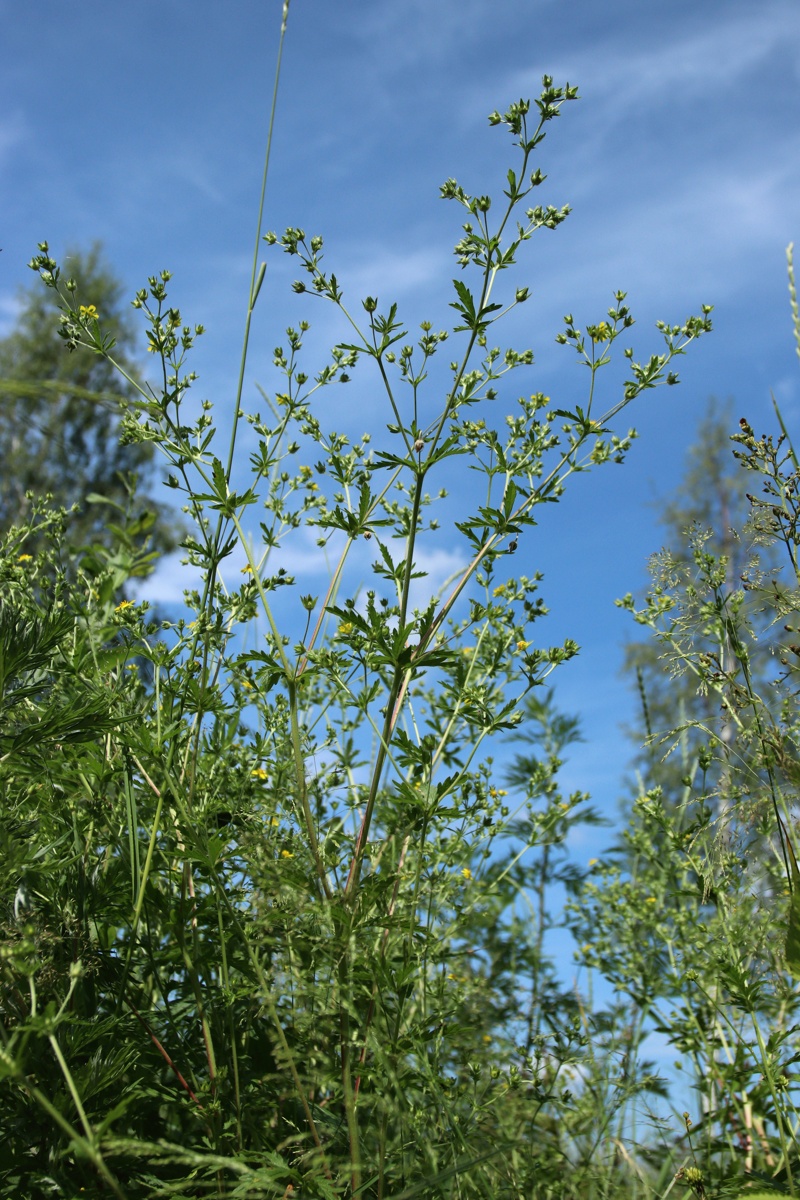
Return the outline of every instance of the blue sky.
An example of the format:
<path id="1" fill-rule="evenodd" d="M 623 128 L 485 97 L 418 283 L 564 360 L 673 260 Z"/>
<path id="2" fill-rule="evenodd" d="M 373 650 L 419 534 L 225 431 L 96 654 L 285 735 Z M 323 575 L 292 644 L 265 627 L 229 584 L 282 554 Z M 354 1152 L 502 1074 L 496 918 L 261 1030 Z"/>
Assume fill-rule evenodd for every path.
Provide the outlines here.
<path id="1" fill-rule="evenodd" d="M 564 408 L 581 401 L 585 380 L 568 353 L 553 341 L 567 311 L 581 324 L 602 318 L 616 288 L 626 289 L 636 319 L 637 358 L 658 348 L 654 320 L 681 321 L 704 302 L 714 304 L 715 331 L 678 364 L 683 385 L 644 398 L 627 416 L 641 434 L 625 466 L 582 477 L 522 542 L 514 570 L 545 573 L 542 593 L 552 612 L 539 635 L 551 643 L 574 636 L 583 652 L 554 678 L 561 707 L 582 717 L 586 741 L 573 751 L 564 784 L 590 791 L 598 805 L 613 815 L 628 749 L 619 725 L 633 716 L 633 700 L 618 674 L 622 640 L 634 630 L 613 599 L 644 586 L 646 558 L 661 545 L 652 499 L 673 489 L 708 396 L 729 397 L 758 429 L 771 427 L 770 390 L 779 398 L 790 426 L 800 419 L 800 393 L 786 287 L 785 246 L 800 235 L 800 15 L 796 0 L 596 4 L 550 0 L 291 0 L 265 227 L 299 226 L 325 236 L 327 261 L 353 300 L 368 293 L 398 302 L 412 328 L 427 317 L 439 328 L 448 321 L 460 211 L 437 198 L 440 182 L 453 175 L 470 190 L 499 194 L 511 157 L 508 136 L 488 127 L 486 115 L 520 96 L 537 96 L 543 72 L 578 85 L 582 99 L 552 124 L 539 161 L 548 175 L 540 200 L 574 208 L 566 225 L 533 239 L 515 282 L 529 284 L 533 297 L 506 325 L 508 344 L 533 347 L 537 366 L 513 378 L 502 404 L 523 392 L 546 391 Z M 247 0 L 137 0 L 137 4 L 73 5 L 51 0 L 22 5 L 0 0 L 0 333 L 13 324 L 17 288 L 31 277 L 25 265 L 43 238 L 56 251 L 102 239 L 110 262 L 132 292 L 162 266 L 173 270 L 172 296 L 185 316 L 209 329 L 196 354 L 197 395 L 213 398 L 222 411 L 235 386 L 281 5 Z M 257 405 L 254 383 L 273 386 L 272 352 L 286 323 L 309 317 L 308 367 L 342 334 L 331 314 L 290 294 L 291 262 L 273 251 L 255 320 L 245 401 Z M 322 394 L 321 404 L 337 406 L 337 427 L 378 427 L 383 419 L 368 385 Z M 157 576 L 151 594 L 170 598 L 184 585 L 174 566 Z M 313 589 L 321 563 L 308 549 L 295 564 Z M 593 833 L 578 852 L 589 858 L 606 835 Z M 443 543 L 436 569 L 446 571 L 452 550 Z"/>

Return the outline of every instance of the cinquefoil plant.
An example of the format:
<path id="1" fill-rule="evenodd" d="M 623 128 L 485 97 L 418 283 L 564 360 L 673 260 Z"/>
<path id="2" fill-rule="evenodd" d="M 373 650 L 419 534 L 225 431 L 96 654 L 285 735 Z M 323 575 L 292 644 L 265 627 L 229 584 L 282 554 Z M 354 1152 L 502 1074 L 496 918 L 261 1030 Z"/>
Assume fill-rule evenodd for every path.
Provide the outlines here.
<path id="1" fill-rule="evenodd" d="M 627 348 L 628 377 L 617 399 L 601 401 L 600 373 L 634 322 L 624 295 L 584 329 L 570 315 L 558 337 L 588 370 L 586 404 L 569 412 L 538 391 L 503 404 L 511 373 L 533 362 L 530 349 L 500 349 L 495 327 L 529 292 L 505 284 L 520 252 L 539 229 L 556 229 L 570 210 L 531 204 L 543 177 L 532 161 L 548 126 L 578 91 L 545 78 L 541 96 L 490 116 L 517 148 L 500 206 L 448 179 L 441 192 L 463 212 L 450 326 L 424 320 L 411 337 L 395 305 L 381 309 L 373 297 L 348 307 L 342 282 L 322 264 L 322 239 L 294 228 L 265 238 L 298 262 L 297 290 L 338 307 L 353 332 L 313 374 L 300 367 L 305 320 L 274 354 L 282 382 L 249 421 L 250 478 L 237 484 L 234 451 L 242 420 L 242 367 L 227 454 L 218 455 L 210 403 L 193 406 L 187 358 L 197 334 L 168 296 L 169 272 L 154 276 L 135 298 L 160 375 L 127 413 L 127 434 L 157 444 L 195 528 L 184 547 L 202 582 L 185 596 L 193 618 L 155 629 L 143 604 L 117 603 L 97 564 L 49 604 L 32 589 L 19 558 L 24 530 L 9 541 L 5 571 L 16 583 L 3 609 L 7 641 L 20 649 L 3 679 L 15 722 L 0 764 L 3 801 L 16 823 L 4 881 L 8 905 L 25 879 L 25 899 L 7 921 L 3 1020 L 4 1178 L 7 1187 L 70 1197 L 79 1189 L 122 1196 L 520 1196 L 564 1188 L 563 1162 L 581 1129 L 559 1125 L 564 1066 L 579 1062 L 588 1037 L 578 1011 L 533 980 L 544 964 L 534 948 L 515 957 L 517 888 L 507 859 L 564 836 L 583 799 L 560 800 L 541 773 L 528 792 L 528 818 L 512 813 L 491 754 L 495 735 L 519 728 L 525 700 L 578 646 L 542 644 L 533 627 L 544 610 L 536 577 L 517 574 L 513 552 L 575 473 L 624 458 L 634 432 L 615 432 L 614 419 L 643 392 L 675 380 L 673 359 L 710 327 L 708 307 L 681 325 L 659 324 L 662 349 L 640 363 Z M 328 429 L 316 396 L 357 366 L 372 370 L 385 398 L 385 415 L 357 441 Z M 31 264 L 60 296 L 66 346 L 87 345 L 113 362 L 115 352 L 89 296 L 78 298 L 44 244 Z M 308 528 L 338 556 L 324 595 L 302 594 L 279 555 Z M 443 541 L 460 547 L 461 564 L 445 588 L 425 594 L 425 554 Z M 436 514 L 438 480 L 479 499 L 447 528 Z M 45 769 L 31 769 L 30 731 L 52 716 Z M 59 725 L 77 693 L 94 706 L 69 738 Z M 231 587 L 224 570 L 234 552 L 245 560 L 244 580 Z M 265 275 L 254 261 L 246 330 Z M 450 359 L 444 391 L 436 392 L 434 367 L 446 353 Z"/>

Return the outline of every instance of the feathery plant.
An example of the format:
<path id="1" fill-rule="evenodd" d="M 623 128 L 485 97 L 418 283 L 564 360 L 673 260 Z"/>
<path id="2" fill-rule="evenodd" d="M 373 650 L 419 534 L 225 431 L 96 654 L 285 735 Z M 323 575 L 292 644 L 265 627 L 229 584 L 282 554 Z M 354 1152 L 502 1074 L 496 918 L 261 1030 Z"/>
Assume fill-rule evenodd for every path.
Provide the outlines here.
<path id="1" fill-rule="evenodd" d="M 743 530 L 707 530 L 695 525 L 686 531 L 687 554 L 680 557 L 665 551 L 653 559 L 651 591 L 640 608 L 629 594 L 619 603 L 653 634 L 676 699 L 691 692 L 703 698 L 703 718 L 684 709 L 684 719 L 671 730 L 650 732 L 652 787 L 639 794 L 616 854 L 606 856 L 572 907 L 571 919 L 586 964 L 601 971 L 668 1040 L 697 1096 L 685 1114 L 684 1138 L 673 1139 L 682 1181 L 696 1196 L 749 1194 L 797 1195 L 799 1118 L 797 1081 L 800 959 L 800 875 L 797 864 L 797 790 L 800 783 L 797 617 L 800 580 L 800 463 L 778 405 L 773 403 L 779 434 L 757 436 L 745 417 L 731 437 L 733 455 L 742 469 L 742 492 L 750 511 Z M 709 548 L 721 532 L 746 563 L 738 578 L 731 575 L 730 556 Z M 800 341 L 791 245 L 788 250 L 789 284 L 795 340 Z"/>
<path id="2" fill-rule="evenodd" d="M 186 324 L 161 271 L 134 297 L 160 377 L 157 385 L 129 378 L 139 397 L 126 411 L 126 436 L 156 444 L 193 528 L 183 547 L 203 582 L 185 597 L 193 618 L 155 625 L 145 604 L 118 600 L 120 581 L 138 567 L 121 517 L 118 553 L 80 558 L 70 578 L 58 574 L 58 518 L 38 513 L 6 538 L 2 563 L 2 751 L 4 920 L 0 1179 L 17 1195 L 459 1197 L 573 1194 L 563 1164 L 583 1191 L 608 1193 L 617 1171 L 604 1140 L 602 1163 L 582 1080 L 595 1079 L 616 1112 L 633 1092 L 612 1082 L 620 1040 L 557 987 L 541 935 L 549 859 L 583 815 L 585 796 L 562 797 L 556 781 L 564 730 L 535 695 L 555 667 L 577 653 L 574 641 L 548 648 L 531 628 L 544 611 L 536 577 L 513 572 L 515 548 L 576 473 L 624 459 L 634 434 L 611 423 L 641 393 L 677 381 L 672 361 L 710 327 L 708 306 L 681 325 L 658 324 L 663 347 L 640 363 L 626 347 L 627 378 L 617 399 L 606 401 L 601 374 L 634 322 L 623 292 L 599 321 L 581 328 L 570 314 L 558 338 L 588 370 L 585 406 L 567 411 L 539 392 L 502 405 L 510 374 L 533 363 L 532 351 L 499 348 L 494 326 L 529 295 L 505 282 L 532 235 L 561 225 L 570 210 L 531 203 L 545 176 L 532 163 L 549 125 L 578 93 L 545 77 L 540 98 L 491 114 L 490 124 L 510 133 L 517 155 L 499 206 L 448 179 L 441 194 L 464 211 L 450 328 L 424 321 L 411 337 L 394 305 L 346 305 L 343 284 L 323 266 L 322 239 L 294 228 L 264 237 L 299 263 L 296 291 L 336 306 L 352 333 L 312 375 L 301 367 L 306 322 L 288 330 L 274 360 L 282 382 L 256 414 L 242 410 L 248 333 L 266 268 L 258 264 L 263 196 L 228 453 L 217 453 L 211 402 L 193 403 L 189 353 L 203 326 Z M 372 370 L 384 393 L 384 424 L 355 440 L 328 428 L 316 397 L 355 370 Z M 79 297 L 43 242 L 31 265 L 59 296 L 66 349 L 87 346 L 113 363 L 115 350 L 91 297 Z M 280 556 L 307 529 L 339 556 L 323 595 L 301 594 Z M 542 755 L 517 773 L 509 799 L 492 757 L 497 736 L 525 730 Z M 443 589 L 425 591 L 425 554 L 459 545 L 461 565 Z M 464 503 L 480 477 L 482 496 L 447 530 L 433 514 L 444 478 Z M 243 420 L 249 426 L 250 476 L 242 488 L 233 474 Z M 44 566 L 25 553 L 26 538 L 51 528 L 53 553 Z M 224 571 L 233 553 L 245 556 L 244 580 L 232 587 Z M 443 396 L 432 395 L 435 364 L 450 357 Z M 369 586 L 359 585 L 368 548 Z M 520 918 L 521 899 L 539 916 Z"/>

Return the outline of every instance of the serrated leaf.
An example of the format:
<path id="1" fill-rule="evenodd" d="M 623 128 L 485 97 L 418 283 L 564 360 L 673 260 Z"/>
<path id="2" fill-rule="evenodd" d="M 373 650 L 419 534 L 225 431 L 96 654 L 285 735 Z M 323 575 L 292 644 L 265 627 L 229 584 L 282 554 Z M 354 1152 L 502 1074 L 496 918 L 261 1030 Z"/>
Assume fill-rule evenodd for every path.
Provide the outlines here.
<path id="1" fill-rule="evenodd" d="M 454 286 L 462 305 L 454 304 L 450 305 L 457 308 L 463 306 L 463 311 L 474 318 L 475 310 L 474 298 L 464 283 L 458 280 L 453 280 Z"/>
<path id="2" fill-rule="evenodd" d="M 212 463 L 212 471 L 213 485 L 218 499 L 225 500 L 228 496 L 228 485 L 225 470 L 220 460 L 215 457 Z"/>

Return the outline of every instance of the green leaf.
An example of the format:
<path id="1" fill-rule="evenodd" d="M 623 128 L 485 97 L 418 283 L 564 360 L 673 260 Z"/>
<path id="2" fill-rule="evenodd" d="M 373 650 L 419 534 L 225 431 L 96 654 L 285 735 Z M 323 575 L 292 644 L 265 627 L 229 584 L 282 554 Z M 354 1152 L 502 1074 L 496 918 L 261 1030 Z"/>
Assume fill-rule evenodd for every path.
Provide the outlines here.
<path id="1" fill-rule="evenodd" d="M 796 979 L 800 979 L 800 872 L 793 852 L 790 852 L 790 867 L 792 883 L 792 892 L 789 909 L 785 948 L 786 965 L 792 976 Z"/>
<path id="2" fill-rule="evenodd" d="M 790 1194 L 784 1189 L 777 1189 L 766 1191 L 745 1191 L 738 1196 L 731 1199 L 733 1200 L 775 1200 L 776 1196 Z"/>
<path id="3" fill-rule="evenodd" d="M 215 457 L 212 463 L 212 473 L 214 489 L 218 498 L 223 501 L 227 499 L 228 495 L 228 484 L 226 474 L 223 466 L 219 459 Z"/>
<path id="4" fill-rule="evenodd" d="M 474 321 L 475 317 L 475 309 L 474 298 L 464 283 L 458 280 L 453 280 L 453 284 L 455 288 L 461 303 L 451 303 L 450 306 L 455 308 L 463 313 L 465 317 L 470 318 Z"/>

